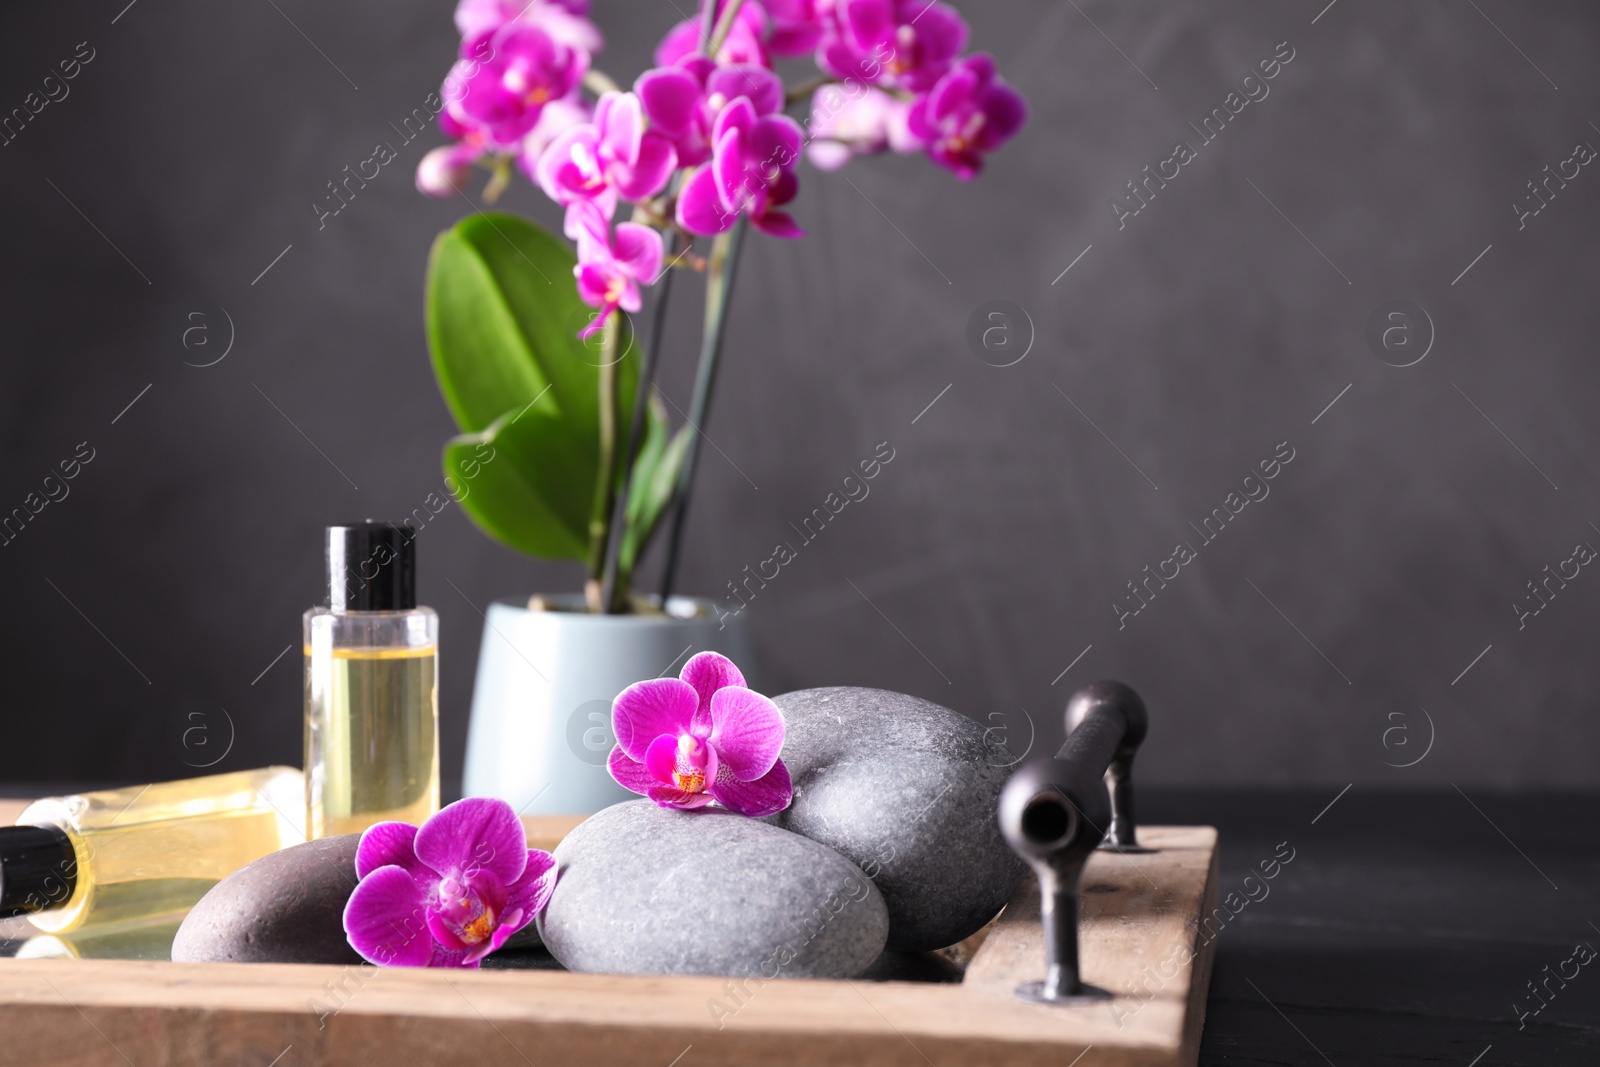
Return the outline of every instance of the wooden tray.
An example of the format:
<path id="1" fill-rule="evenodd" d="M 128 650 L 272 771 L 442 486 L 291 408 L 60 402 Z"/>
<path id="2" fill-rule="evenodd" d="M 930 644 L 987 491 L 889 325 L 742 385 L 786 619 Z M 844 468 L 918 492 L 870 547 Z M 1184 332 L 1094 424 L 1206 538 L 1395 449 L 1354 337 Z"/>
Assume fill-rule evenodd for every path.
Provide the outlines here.
<path id="1" fill-rule="evenodd" d="M 1013 997 L 1014 985 L 1044 974 L 1037 893 L 1031 878 L 982 940 L 960 984 L 854 981 L 778 980 L 740 990 L 726 978 L 616 976 L 544 971 L 457 971 L 278 964 L 180 964 L 156 961 L 0 959 L 0 1060 L 21 1065 L 323 1067 L 546 1065 L 701 1067 L 708 1065 L 971 1067 L 1002 1065 L 1186 1067 L 1195 1066 L 1214 947 L 1199 936 L 1199 920 L 1216 906 L 1217 834 L 1211 827 L 1149 827 L 1139 829 L 1148 855 L 1095 854 L 1084 871 L 1080 929 L 1084 979 L 1116 994 L 1114 999 L 1078 1006 L 1045 1008 Z M 531 846 L 549 848 L 580 819 L 568 817 L 526 817 Z M 0 821 L 11 823 L 22 805 L 0 801 Z"/>

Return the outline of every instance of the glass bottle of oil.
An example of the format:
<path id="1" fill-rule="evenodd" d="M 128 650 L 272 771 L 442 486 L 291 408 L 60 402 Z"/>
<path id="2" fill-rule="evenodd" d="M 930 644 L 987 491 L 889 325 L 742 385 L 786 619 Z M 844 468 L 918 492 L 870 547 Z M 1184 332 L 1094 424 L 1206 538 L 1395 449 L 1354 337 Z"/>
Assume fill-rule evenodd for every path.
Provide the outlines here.
<path id="1" fill-rule="evenodd" d="M 259 857 L 304 840 L 299 821 L 303 785 L 301 771 L 286 767 L 269 768 L 38 800 L 23 811 L 16 826 L 0 828 L 0 916 L 27 915 L 34 926 L 50 933 L 101 931 L 154 920 L 179 918 L 220 880 Z"/>
<path id="2" fill-rule="evenodd" d="M 438 616 L 431 608 L 416 606 L 414 530 L 404 524 L 369 522 L 327 528 L 325 544 L 330 606 L 313 608 L 304 615 L 305 694 L 305 798 L 307 839 L 359 832 L 382 820 L 419 824 L 439 808 L 437 673 Z"/>

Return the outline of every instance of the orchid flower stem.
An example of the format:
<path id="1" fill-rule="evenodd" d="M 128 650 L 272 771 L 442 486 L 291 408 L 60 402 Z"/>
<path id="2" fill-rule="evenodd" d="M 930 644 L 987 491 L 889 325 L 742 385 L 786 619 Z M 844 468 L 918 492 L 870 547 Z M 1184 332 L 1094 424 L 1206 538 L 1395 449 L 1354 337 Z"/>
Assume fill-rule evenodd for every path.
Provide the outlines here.
<path id="1" fill-rule="evenodd" d="M 492 175 L 483 192 L 483 199 L 485 203 L 494 204 L 507 187 L 512 177 L 511 157 L 507 156 L 496 156 L 492 168 Z"/>
<path id="2" fill-rule="evenodd" d="M 706 55 L 714 58 L 727 38 L 736 17 L 743 4 L 743 0 L 728 0 L 727 5 L 722 12 L 711 32 L 705 51 Z"/>
<path id="3" fill-rule="evenodd" d="M 718 0 L 701 0 L 701 26 L 700 39 L 701 53 L 710 55 L 709 43 L 712 36 L 716 20 L 716 11 Z"/>
<path id="4" fill-rule="evenodd" d="M 621 92 L 620 86 L 608 75 L 597 69 L 591 68 L 583 74 L 582 85 L 597 96 L 601 96 L 608 92 Z"/>
<path id="5" fill-rule="evenodd" d="M 602 598 L 607 614 L 626 613 L 630 599 L 632 574 L 621 571 L 622 544 L 627 534 L 626 521 L 636 468 L 645 435 L 645 420 L 650 396 L 659 365 L 661 343 L 673 275 L 672 271 L 664 269 L 657 286 L 649 339 L 635 397 L 628 440 L 628 454 L 623 468 L 620 492 L 614 506 L 603 578 Z M 676 250 L 676 234 L 668 231 L 663 257 L 669 262 Z"/>
<path id="6" fill-rule="evenodd" d="M 674 514 L 661 587 L 661 602 L 665 605 L 673 590 L 699 451 L 711 399 L 740 251 L 748 224 L 742 214 L 732 230 L 713 239 L 707 270 L 707 286 L 704 336 L 688 421 L 691 427 L 674 496 Z"/>
<path id="7" fill-rule="evenodd" d="M 619 312 L 613 311 L 608 314 L 602 329 L 601 364 L 599 370 L 599 467 L 590 524 L 589 579 L 585 586 L 586 600 L 590 611 L 598 613 L 603 610 L 601 581 L 605 563 L 616 488 L 617 425 L 617 348 L 620 336 Z"/>

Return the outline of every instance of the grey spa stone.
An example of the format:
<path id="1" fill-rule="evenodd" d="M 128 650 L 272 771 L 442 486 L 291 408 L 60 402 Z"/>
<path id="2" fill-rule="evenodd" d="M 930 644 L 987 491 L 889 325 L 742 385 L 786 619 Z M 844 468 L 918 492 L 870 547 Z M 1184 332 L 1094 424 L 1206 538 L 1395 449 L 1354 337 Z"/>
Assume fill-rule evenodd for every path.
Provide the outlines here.
<path id="1" fill-rule="evenodd" d="M 1025 873 L 1025 866 L 1002 838 L 997 819 L 998 797 L 1016 761 L 985 741 L 985 731 L 976 722 L 940 705 L 903 694 L 875 689 L 838 687 L 797 691 L 773 698 L 787 719 L 783 757 L 795 786 L 792 806 L 768 820 L 844 854 L 872 878 L 886 901 L 890 922 L 888 948 L 904 953 L 947 947 L 975 933 L 1006 904 Z"/>
<path id="2" fill-rule="evenodd" d="M 361 964 L 361 957 L 348 945 L 343 928 L 343 910 L 357 882 L 355 856 L 360 834 L 324 838 L 285 849 L 250 863 L 218 883 L 188 912 L 172 943 L 171 959 L 178 962 L 271 962 Z"/>
<path id="3" fill-rule="evenodd" d="M 668 810 L 642 799 L 612 806 L 590 817 L 569 834 L 554 851 L 559 873 L 553 896 L 538 921 L 539 935 L 555 958 L 569 970 L 610 973 L 732 976 L 752 979 L 853 977 L 871 965 L 884 948 L 889 923 L 881 895 L 859 868 L 833 850 L 779 828 L 720 809 Z"/>

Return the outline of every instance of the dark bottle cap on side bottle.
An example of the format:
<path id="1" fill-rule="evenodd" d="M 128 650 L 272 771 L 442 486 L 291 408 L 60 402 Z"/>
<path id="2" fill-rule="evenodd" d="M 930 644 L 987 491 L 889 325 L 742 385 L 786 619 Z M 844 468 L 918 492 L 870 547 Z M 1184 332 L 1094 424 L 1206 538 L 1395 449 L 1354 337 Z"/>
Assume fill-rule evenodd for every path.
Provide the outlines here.
<path id="1" fill-rule="evenodd" d="M 416 608 L 414 530 L 409 524 L 367 520 L 362 523 L 326 527 L 325 555 L 330 607 L 333 612 L 358 611 L 404 611 Z"/>
<path id="2" fill-rule="evenodd" d="M 62 906 L 71 898 L 77 882 L 77 860 L 71 841 L 65 831 L 53 826 L 13 826 L 0 828 L 0 918 L 9 918 Z"/>

